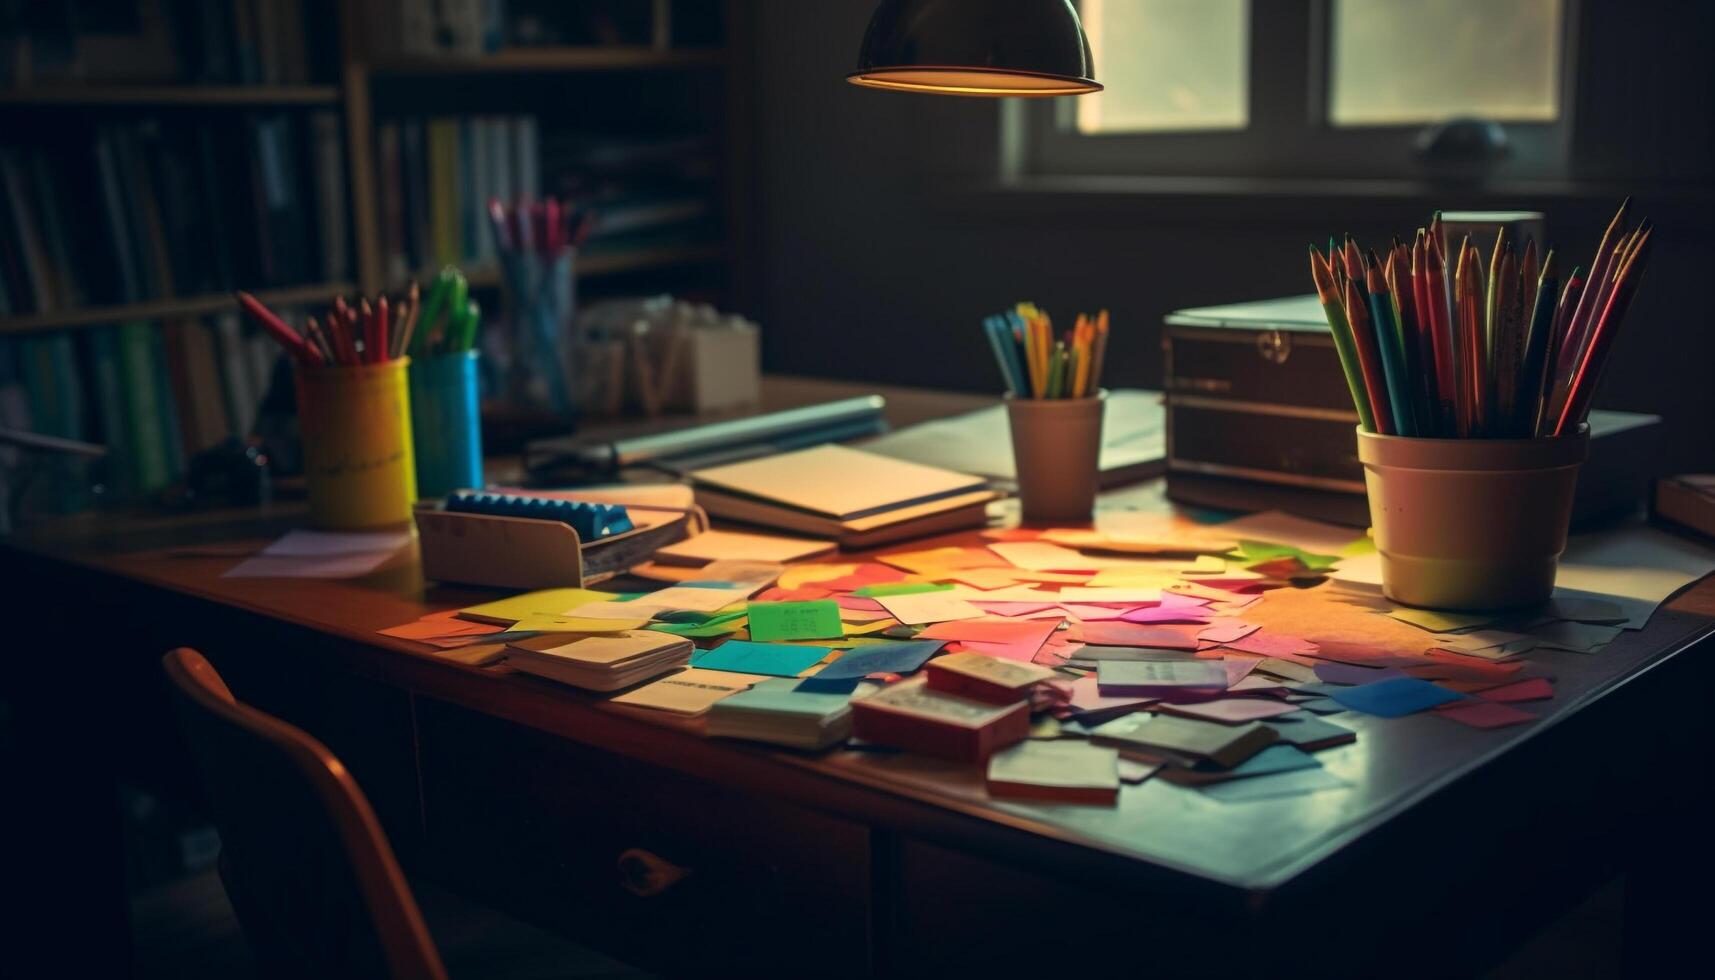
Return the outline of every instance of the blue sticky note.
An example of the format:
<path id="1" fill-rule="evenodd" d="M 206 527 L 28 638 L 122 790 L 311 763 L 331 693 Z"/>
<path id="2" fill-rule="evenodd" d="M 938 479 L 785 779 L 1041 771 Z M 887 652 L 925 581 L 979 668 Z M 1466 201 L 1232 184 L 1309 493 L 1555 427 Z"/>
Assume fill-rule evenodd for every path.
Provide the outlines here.
<path id="1" fill-rule="evenodd" d="M 816 678 L 823 681 L 847 678 L 861 678 L 874 673 L 905 673 L 919 669 L 926 661 L 945 645 L 946 641 L 906 641 L 866 646 L 852 650 L 816 674 Z"/>
<path id="2" fill-rule="evenodd" d="M 1462 695 L 1421 679 L 1405 677 L 1332 690 L 1329 695 L 1332 699 L 1350 709 L 1383 717 L 1399 717 L 1427 709 L 1446 702 L 1463 699 Z"/>
<path id="3" fill-rule="evenodd" d="M 832 648 L 762 643 L 730 639 L 716 648 L 694 655 L 690 662 L 692 666 L 715 670 L 786 677 L 794 677 L 827 656 Z"/>

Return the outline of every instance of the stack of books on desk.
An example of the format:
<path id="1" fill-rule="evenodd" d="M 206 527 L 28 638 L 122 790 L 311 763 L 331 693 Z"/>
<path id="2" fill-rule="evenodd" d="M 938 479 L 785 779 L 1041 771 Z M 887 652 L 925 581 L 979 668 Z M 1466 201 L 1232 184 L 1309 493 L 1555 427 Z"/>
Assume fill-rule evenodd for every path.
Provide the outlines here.
<path id="1" fill-rule="evenodd" d="M 716 703 L 708 712 L 707 731 L 709 735 L 740 738 L 812 750 L 825 748 L 845 740 L 853 730 L 849 694 L 798 690 L 798 678 L 775 678 L 760 682 L 750 689 L 730 696 Z"/>
<path id="2" fill-rule="evenodd" d="M 982 525 L 986 519 L 986 504 L 998 496 L 981 477 L 892 459 L 836 445 L 823 446 L 695 471 L 690 475 L 698 503 L 714 516 L 831 539 L 848 548 L 866 548 L 904 539 Z"/>
<path id="3" fill-rule="evenodd" d="M 930 689 L 921 676 L 889 686 L 871 696 L 853 701 L 853 733 L 862 740 L 965 762 L 983 761 L 996 751 L 1026 739 L 1029 729 L 1029 705 L 1025 701 L 996 705 Z"/>
<path id="4" fill-rule="evenodd" d="M 549 633 L 514 641 L 506 645 L 506 662 L 516 669 L 591 691 L 608 692 L 628 687 L 688 663 L 694 648 L 690 640 L 655 631 L 635 630 L 611 635 L 589 636 L 561 633 Z"/>

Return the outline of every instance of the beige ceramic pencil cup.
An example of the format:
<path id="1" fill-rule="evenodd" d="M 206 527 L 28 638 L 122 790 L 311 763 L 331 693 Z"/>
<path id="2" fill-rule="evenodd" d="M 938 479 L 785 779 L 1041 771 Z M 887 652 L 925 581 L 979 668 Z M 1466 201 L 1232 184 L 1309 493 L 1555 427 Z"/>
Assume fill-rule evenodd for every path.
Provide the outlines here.
<path id="1" fill-rule="evenodd" d="M 1396 602 L 1428 608 L 1482 610 L 1514 607 L 1545 601 L 1552 592 L 1558 559 L 1565 548 L 1578 470 L 1587 453 L 1588 427 L 1569 437 L 1522 440 L 1422 439 L 1358 432 L 1359 458 L 1364 467 L 1375 544 L 1380 554 L 1384 593 Z"/>
<path id="2" fill-rule="evenodd" d="M 1005 396 L 1023 519 L 1036 523 L 1079 522 L 1090 520 L 1097 490 L 1106 390 L 1101 390 L 1093 397 L 1073 399 L 1028 399 Z"/>

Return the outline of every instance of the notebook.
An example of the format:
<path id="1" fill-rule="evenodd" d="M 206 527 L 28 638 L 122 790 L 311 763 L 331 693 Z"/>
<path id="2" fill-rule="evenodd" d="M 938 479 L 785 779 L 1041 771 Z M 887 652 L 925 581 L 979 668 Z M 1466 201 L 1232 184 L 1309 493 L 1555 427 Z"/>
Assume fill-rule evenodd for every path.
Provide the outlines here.
<path id="1" fill-rule="evenodd" d="M 948 467 L 1008 483 L 1017 479 L 1005 406 L 999 406 L 915 425 L 865 441 L 860 449 L 896 459 Z M 1148 390 L 1110 390 L 1104 413 L 1099 483 L 1104 489 L 1121 486 L 1161 474 L 1166 468 L 1165 415 L 1161 392 Z M 1323 315 L 1319 306 L 1314 313 Z"/>
<path id="2" fill-rule="evenodd" d="M 515 669 L 593 691 L 613 691 L 633 685 L 686 664 L 694 650 L 691 641 L 661 632 L 636 630 L 613 636 L 580 636 L 550 633 L 511 642 L 506 647 L 507 663 Z"/>
<path id="3" fill-rule="evenodd" d="M 708 512 L 725 518 L 834 539 L 846 547 L 871 547 L 899 539 L 979 525 L 986 520 L 986 504 L 997 496 L 980 477 L 892 459 L 841 446 L 827 445 L 690 473 L 697 500 Z"/>

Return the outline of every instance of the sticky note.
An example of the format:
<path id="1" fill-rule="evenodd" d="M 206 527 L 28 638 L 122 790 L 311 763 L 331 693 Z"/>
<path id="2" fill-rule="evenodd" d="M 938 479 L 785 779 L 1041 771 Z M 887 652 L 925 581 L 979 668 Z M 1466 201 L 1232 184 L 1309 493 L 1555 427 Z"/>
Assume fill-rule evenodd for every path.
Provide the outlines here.
<path id="1" fill-rule="evenodd" d="M 921 640 L 882 643 L 846 654 L 817 673 L 814 677 L 825 680 L 844 678 L 859 678 L 878 673 L 907 673 L 921 668 L 924 663 L 945 645 L 945 641 Z"/>
<path id="2" fill-rule="evenodd" d="M 520 619 L 510 627 L 510 631 L 608 633 L 639 629 L 650 621 L 645 615 L 631 620 L 561 616 L 545 613 L 534 613 Z"/>
<path id="3" fill-rule="evenodd" d="M 1533 677 L 1481 691 L 1480 697 L 1486 701 L 1499 702 L 1512 702 L 1553 698 L 1553 685 L 1547 678 Z"/>
<path id="4" fill-rule="evenodd" d="M 1332 690 L 1329 697 L 1347 708 L 1382 717 L 1400 717 L 1445 703 L 1462 699 L 1461 695 L 1421 679 L 1406 677 Z"/>
<path id="5" fill-rule="evenodd" d="M 955 620 L 982 618 L 985 614 L 971 603 L 946 592 L 923 593 L 877 597 L 877 601 L 903 624 L 914 625 Z"/>
<path id="6" fill-rule="evenodd" d="M 524 593 L 503 599 L 464 608 L 459 613 L 468 619 L 512 622 L 532 613 L 543 612 L 562 614 L 570 608 L 590 603 L 614 599 L 613 594 L 578 588 L 558 588 Z"/>
<path id="7" fill-rule="evenodd" d="M 1086 643 L 1114 646 L 1136 646 L 1193 651 L 1198 647 L 1197 633 L 1201 630 L 1201 626 L 1189 626 L 1179 627 L 1122 622 L 1090 622 L 1083 624 L 1083 636 Z"/>
<path id="8" fill-rule="evenodd" d="M 703 669 L 775 676 L 795 677 L 833 652 L 830 647 L 804 646 L 761 643 L 739 640 L 729 640 L 716 647 L 693 656 L 690 665 Z"/>
<path id="9" fill-rule="evenodd" d="M 1339 663 L 1319 663 L 1313 668 L 1316 678 L 1322 681 L 1339 685 L 1359 685 L 1408 676 L 1394 668 L 1372 668 Z"/>
<path id="10" fill-rule="evenodd" d="M 1439 716 L 1446 717 L 1477 728 L 1496 728 L 1525 723 L 1536 720 L 1535 715 L 1511 705 L 1486 701 L 1476 701 L 1471 703 L 1452 706 L 1436 712 Z"/>
<path id="11" fill-rule="evenodd" d="M 861 597 L 870 597 L 913 594 L 929 592 L 949 591 L 953 588 L 951 584 L 923 582 L 895 582 L 873 584 L 856 589 L 850 595 Z"/>
<path id="12" fill-rule="evenodd" d="M 754 602 L 748 605 L 749 627 L 752 639 L 760 641 L 837 638 L 845 636 L 838 603 L 830 599 L 797 602 L 761 603 Z"/>

